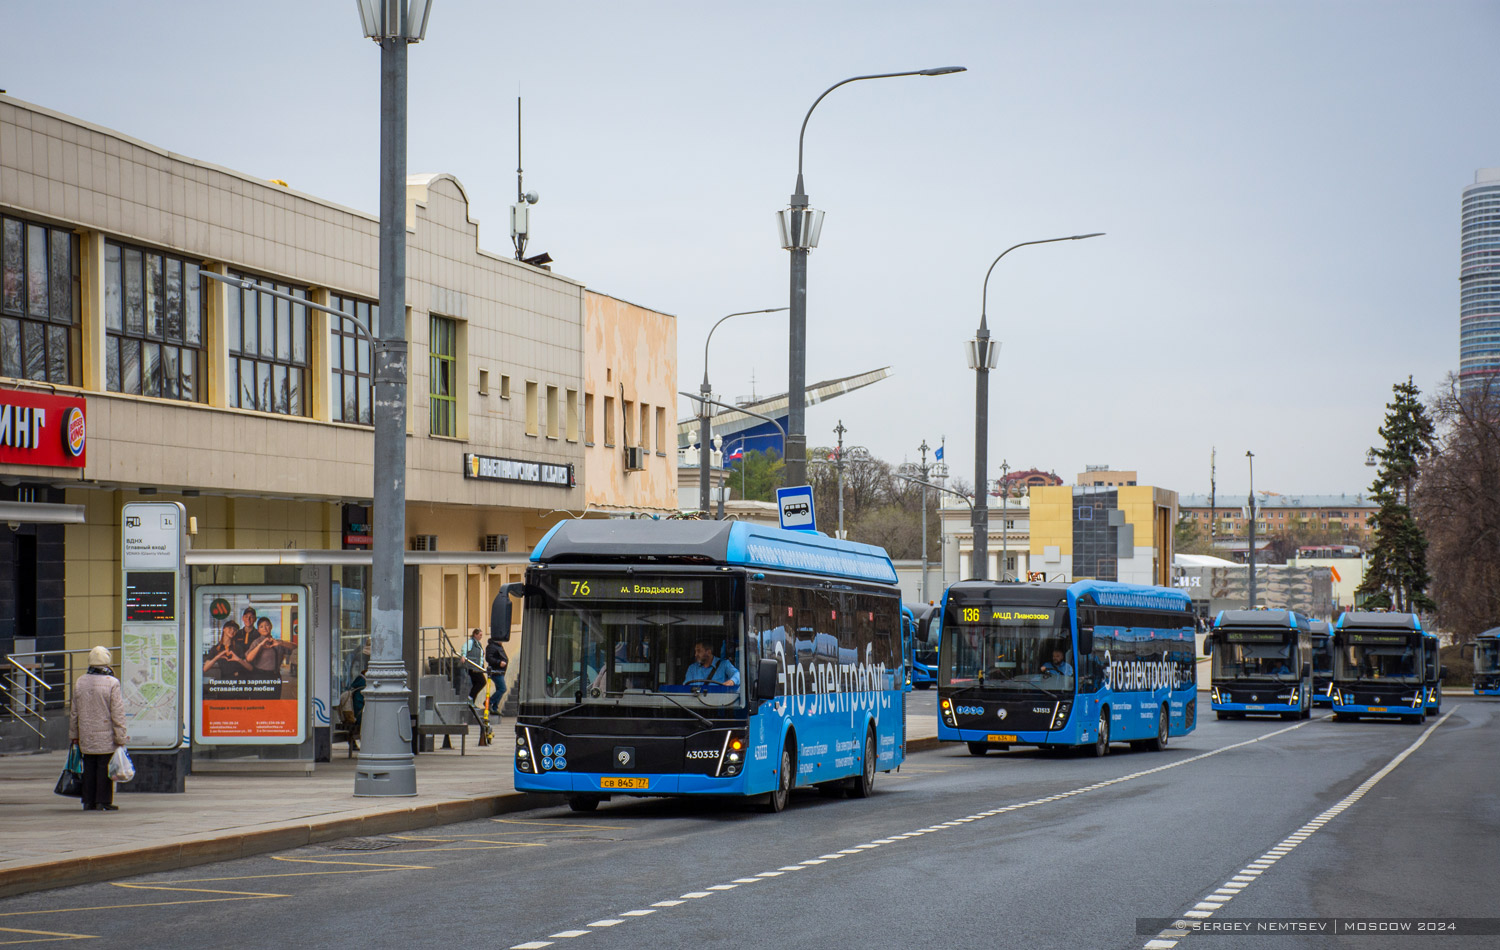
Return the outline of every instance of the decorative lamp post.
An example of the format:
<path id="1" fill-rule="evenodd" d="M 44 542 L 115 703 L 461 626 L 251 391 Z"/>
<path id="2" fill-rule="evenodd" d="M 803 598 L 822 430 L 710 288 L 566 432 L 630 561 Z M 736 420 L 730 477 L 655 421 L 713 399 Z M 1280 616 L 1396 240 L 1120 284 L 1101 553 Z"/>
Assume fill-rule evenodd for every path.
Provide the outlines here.
<path id="1" fill-rule="evenodd" d="M 1100 232 L 1018 243 L 1008 248 L 995 258 L 987 271 L 983 287 L 981 318 L 975 338 L 967 344 L 968 366 L 976 371 L 975 464 L 975 501 L 971 517 L 973 533 L 972 575 L 978 579 L 988 579 L 988 489 L 987 466 L 988 430 L 988 370 L 995 368 L 999 344 L 991 342 L 987 322 L 987 288 L 991 273 L 1002 258 L 1019 247 L 1103 236 Z"/>
<path id="2" fill-rule="evenodd" d="M 355 777 L 355 796 L 415 796 L 416 780 L 406 673 L 403 661 L 406 464 L 407 339 L 405 335 L 407 46 L 424 38 L 432 0 L 358 0 L 364 35 L 376 41 L 381 49 L 379 320 L 374 348 L 373 407 L 374 428 L 371 623 L 371 655 L 366 677 L 363 737 Z"/>
<path id="3" fill-rule="evenodd" d="M 1255 609 L 1257 605 L 1256 560 L 1256 511 L 1253 484 L 1253 452 L 1247 450 L 1246 455 L 1248 461 L 1250 486 L 1249 495 L 1248 562 L 1248 600 L 1247 609 Z"/>
<path id="4" fill-rule="evenodd" d="M 810 208 L 803 177 L 803 148 L 807 124 L 814 109 L 833 90 L 845 84 L 864 80 L 913 76 L 935 76 L 965 71 L 967 67 L 951 66 L 922 70 L 850 77 L 831 86 L 816 99 L 805 116 L 799 134 L 797 179 L 789 207 L 778 213 L 782 247 L 791 252 L 788 402 L 788 427 L 785 457 L 787 486 L 798 486 L 806 483 L 805 386 L 806 348 L 806 281 L 808 252 L 818 244 L 824 212 Z"/>
<path id="5" fill-rule="evenodd" d="M 708 365 L 709 344 L 713 334 L 719 325 L 732 317 L 753 314 L 760 314 L 786 311 L 787 307 L 732 313 L 720 318 L 711 328 L 705 341 L 704 374 L 700 389 L 699 409 L 700 423 L 699 495 L 700 509 L 706 513 L 710 510 L 710 483 L 709 466 L 711 438 L 711 415 L 709 408 L 712 391 L 709 380 Z"/>

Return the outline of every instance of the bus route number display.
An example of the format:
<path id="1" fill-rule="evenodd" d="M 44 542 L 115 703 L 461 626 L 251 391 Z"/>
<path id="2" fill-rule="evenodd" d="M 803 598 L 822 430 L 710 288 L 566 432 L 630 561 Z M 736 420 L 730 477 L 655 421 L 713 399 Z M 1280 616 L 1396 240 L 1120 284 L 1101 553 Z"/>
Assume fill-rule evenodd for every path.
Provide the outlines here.
<path id="1" fill-rule="evenodd" d="M 596 577 L 560 578 L 558 582 L 559 599 L 566 601 L 698 601 L 702 599 L 703 584 L 702 580 L 668 578 L 646 579 L 623 577 Z"/>
<path id="2" fill-rule="evenodd" d="M 1348 640 L 1351 645 L 1364 645 L 1368 646 L 1381 645 L 1404 645 L 1407 641 L 1407 636 L 1398 634 L 1350 634 Z"/>
<path id="3" fill-rule="evenodd" d="M 1233 631 L 1225 633 L 1226 642 L 1267 643 L 1280 643 L 1284 638 L 1284 633 L 1277 631 Z"/>
<path id="4" fill-rule="evenodd" d="M 1039 623 L 1050 623 L 1055 615 L 1049 610 L 983 607 L 959 607 L 959 622 L 964 623 L 988 623 L 1000 625 L 1029 625 Z"/>
<path id="5" fill-rule="evenodd" d="M 177 574 L 165 571 L 127 571 L 125 575 L 124 608 L 124 618 L 127 623 L 144 622 L 170 622 L 175 620 Z"/>

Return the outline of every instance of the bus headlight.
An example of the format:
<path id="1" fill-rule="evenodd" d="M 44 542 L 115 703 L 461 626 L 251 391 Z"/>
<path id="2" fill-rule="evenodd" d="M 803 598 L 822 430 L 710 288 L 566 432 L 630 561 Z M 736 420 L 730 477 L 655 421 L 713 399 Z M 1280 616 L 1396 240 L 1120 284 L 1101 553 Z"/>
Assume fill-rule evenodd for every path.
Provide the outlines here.
<path id="1" fill-rule="evenodd" d="M 740 761 L 740 757 L 739 753 L 735 752 L 731 752 L 728 756 L 728 761 L 731 763 L 737 763 Z"/>
<path id="2" fill-rule="evenodd" d="M 950 727 L 956 728 L 956 719 L 953 710 L 951 700 L 945 699 L 941 701 L 941 711 L 943 719 Z"/>

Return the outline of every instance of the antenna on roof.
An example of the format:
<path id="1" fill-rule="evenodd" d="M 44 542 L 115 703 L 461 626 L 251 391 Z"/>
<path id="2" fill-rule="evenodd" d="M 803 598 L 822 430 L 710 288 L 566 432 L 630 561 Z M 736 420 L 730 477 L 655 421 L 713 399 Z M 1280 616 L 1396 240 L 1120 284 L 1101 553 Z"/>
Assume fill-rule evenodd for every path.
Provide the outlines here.
<path id="1" fill-rule="evenodd" d="M 552 259 L 545 252 L 528 258 L 524 255 L 529 237 L 529 208 L 540 200 L 537 192 L 525 192 L 523 186 L 522 151 L 522 98 L 517 96 L 517 201 L 511 208 L 511 228 L 516 260 L 542 267 L 550 263 Z"/>

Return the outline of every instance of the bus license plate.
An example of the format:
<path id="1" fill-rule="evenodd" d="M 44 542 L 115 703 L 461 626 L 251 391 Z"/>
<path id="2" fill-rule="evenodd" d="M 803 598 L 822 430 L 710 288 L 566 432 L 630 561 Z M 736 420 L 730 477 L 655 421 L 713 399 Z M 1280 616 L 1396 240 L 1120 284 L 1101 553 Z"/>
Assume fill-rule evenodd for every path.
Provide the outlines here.
<path id="1" fill-rule="evenodd" d="M 994 743 L 1014 743 L 1018 741 L 1016 735 L 1010 734 L 990 734 L 986 736 L 986 741 Z"/>
<path id="2" fill-rule="evenodd" d="M 604 789 L 647 789 L 649 785 L 649 779 L 640 777 L 602 777 L 600 781 L 600 787 Z"/>
<path id="3" fill-rule="evenodd" d="M 1245 708 L 1246 710 L 1255 711 L 1262 711 L 1266 708 L 1262 705 L 1246 705 Z"/>
<path id="4" fill-rule="evenodd" d="M 1383 713 L 1389 711 L 1387 707 L 1376 707 L 1372 706 L 1368 707 L 1368 711 L 1373 712 Z"/>

